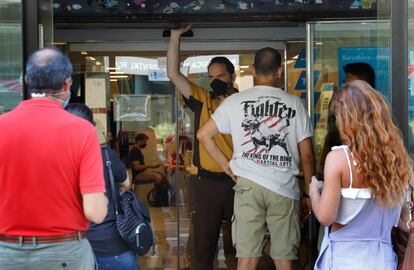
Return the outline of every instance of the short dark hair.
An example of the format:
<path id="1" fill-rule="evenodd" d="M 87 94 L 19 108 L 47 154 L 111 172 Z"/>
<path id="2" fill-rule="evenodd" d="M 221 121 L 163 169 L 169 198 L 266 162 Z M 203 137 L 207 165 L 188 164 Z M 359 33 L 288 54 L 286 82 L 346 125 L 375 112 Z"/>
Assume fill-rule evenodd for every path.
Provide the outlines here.
<path id="1" fill-rule="evenodd" d="M 138 133 L 135 137 L 135 142 L 138 142 L 148 140 L 149 138 L 146 134 L 142 133 Z"/>
<path id="2" fill-rule="evenodd" d="M 375 88 L 375 72 L 371 65 L 367 63 L 363 62 L 357 62 L 355 63 L 351 63 L 344 66 L 343 69 L 346 74 L 349 73 L 357 77 L 361 80 L 365 81 L 369 84 L 370 84 L 372 88 Z"/>
<path id="3" fill-rule="evenodd" d="M 216 64 L 224 64 L 226 68 L 227 72 L 231 73 L 229 74 L 234 74 L 235 72 L 235 68 L 233 64 L 228 58 L 222 56 L 219 56 L 212 58 L 208 66 L 208 70 L 209 69 L 211 65 Z"/>
<path id="4" fill-rule="evenodd" d="M 54 92 L 61 89 L 65 82 L 65 80 L 71 76 L 73 69 L 68 57 L 56 47 L 50 46 L 34 52 L 29 58 L 26 67 L 26 82 L 29 92 L 34 93 L 47 93 Z"/>
<path id="5" fill-rule="evenodd" d="M 257 75 L 270 75 L 275 73 L 281 66 L 281 57 L 280 53 L 276 50 L 272 48 L 268 47 L 266 47 L 256 52 L 254 61 L 254 65 L 255 71 Z"/>
<path id="6" fill-rule="evenodd" d="M 75 115 L 88 121 L 92 124 L 94 124 L 93 114 L 90 108 L 84 104 L 78 103 L 70 103 L 72 104 L 68 104 L 65 108 L 65 110 Z"/>

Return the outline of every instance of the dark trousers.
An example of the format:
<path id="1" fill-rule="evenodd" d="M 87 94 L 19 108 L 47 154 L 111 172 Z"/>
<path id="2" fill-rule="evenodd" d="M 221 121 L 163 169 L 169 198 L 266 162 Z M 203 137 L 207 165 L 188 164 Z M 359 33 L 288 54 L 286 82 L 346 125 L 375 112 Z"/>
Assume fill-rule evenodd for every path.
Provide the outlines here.
<path id="1" fill-rule="evenodd" d="M 231 221 L 233 213 L 234 195 L 233 187 L 235 183 L 228 176 L 223 173 L 211 173 L 204 171 L 200 171 L 198 178 L 193 181 L 192 186 L 192 196 L 193 207 L 192 220 L 194 232 L 192 253 L 191 256 L 191 269 L 198 270 L 212 270 L 216 254 L 218 241 L 221 227 L 223 228 L 223 234 L 224 250 L 226 261 L 227 269 L 236 269 L 236 251 L 232 244 L 231 233 Z"/>

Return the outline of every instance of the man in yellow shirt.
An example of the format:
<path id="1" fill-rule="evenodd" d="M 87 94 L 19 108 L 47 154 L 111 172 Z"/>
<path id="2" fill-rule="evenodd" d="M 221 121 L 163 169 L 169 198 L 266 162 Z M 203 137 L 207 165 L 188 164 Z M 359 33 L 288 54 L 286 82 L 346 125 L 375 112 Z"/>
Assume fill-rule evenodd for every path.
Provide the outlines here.
<path id="1" fill-rule="evenodd" d="M 194 228 L 194 242 L 191 259 L 191 269 L 202 270 L 212 270 L 219 237 L 221 224 L 224 219 L 226 225 L 223 231 L 224 245 L 227 269 L 235 269 L 235 252 L 231 240 L 230 226 L 233 213 L 234 192 L 233 190 L 234 182 L 222 169 L 195 138 L 194 157 L 193 163 L 198 167 L 198 180 L 193 183 L 193 189 L 194 199 L 192 221 Z M 171 81 L 179 90 L 184 98 L 186 103 L 195 114 L 195 131 L 206 122 L 226 97 L 238 91 L 232 86 L 236 77 L 233 64 L 226 57 L 216 57 L 212 59 L 208 67 L 208 74 L 213 93 L 190 82 L 180 71 L 179 51 L 181 35 L 189 30 L 189 26 L 178 29 L 172 29 L 167 54 L 167 60 L 168 76 Z M 227 158 L 231 159 L 233 152 L 232 142 L 230 135 L 217 134 L 214 138 L 217 145 Z"/>

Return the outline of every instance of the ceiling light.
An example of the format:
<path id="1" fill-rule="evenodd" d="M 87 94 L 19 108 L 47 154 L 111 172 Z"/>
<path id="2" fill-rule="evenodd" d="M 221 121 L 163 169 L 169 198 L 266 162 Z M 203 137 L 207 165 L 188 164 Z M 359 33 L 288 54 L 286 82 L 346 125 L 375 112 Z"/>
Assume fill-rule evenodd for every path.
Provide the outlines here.
<path id="1" fill-rule="evenodd" d="M 96 65 L 102 65 L 102 63 L 98 61 L 96 61 Z"/>
<path id="2" fill-rule="evenodd" d="M 116 70 L 120 68 L 114 67 L 106 67 L 107 70 Z"/>
<path id="3" fill-rule="evenodd" d="M 241 65 L 240 68 L 245 69 L 247 69 L 251 67 L 248 65 Z"/>
<path id="4" fill-rule="evenodd" d="M 111 72 L 108 73 L 112 74 L 125 74 L 125 72 L 111 71 Z"/>
<path id="5" fill-rule="evenodd" d="M 119 80 L 115 79 L 110 79 L 111 82 L 117 82 Z"/>
<path id="6" fill-rule="evenodd" d="M 87 55 L 89 54 L 85 51 L 81 51 L 81 55 Z"/>
<path id="7" fill-rule="evenodd" d="M 128 76 L 126 75 L 113 75 L 115 76 L 110 76 L 111 79 L 120 78 L 128 78 Z"/>

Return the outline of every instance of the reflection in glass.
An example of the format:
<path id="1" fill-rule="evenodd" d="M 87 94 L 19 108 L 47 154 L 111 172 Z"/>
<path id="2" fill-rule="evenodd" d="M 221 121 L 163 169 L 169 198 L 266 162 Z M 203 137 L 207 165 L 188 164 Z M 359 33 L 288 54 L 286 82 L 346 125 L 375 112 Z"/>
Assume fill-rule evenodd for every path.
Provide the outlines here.
<path id="1" fill-rule="evenodd" d="M 22 99 L 22 52 L 21 11 L 21 1 L 6 1 L 1 3 L 0 4 L 0 62 L 0 114 L 7 112 L 14 108 Z"/>
<path id="2" fill-rule="evenodd" d="M 313 71 L 315 84 L 313 88 L 313 95 L 315 107 L 315 112 L 313 116 L 315 127 L 314 143 L 317 162 L 317 169 L 318 173 L 323 174 L 323 169 L 324 159 L 326 155 L 330 150 L 327 141 L 329 121 L 328 105 L 334 91 L 342 86 L 345 77 L 344 66 L 350 63 L 363 62 L 368 64 L 374 69 L 376 77 L 376 90 L 383 94 L 386 99 L 390 100 L 391 95 L 390 88 L 390 67 L 389 22 L 378 20 L 377 21 L 319 22 L 314 24 L 314 38 L 313 43 L 315 47 Z"/>
<path id="3" fill-rule="evenodd" d="M 195 131 L 193 113 L 184 103 L 181 97 L 176 95 L 176 89 L 167 79 L 165 71 L 165 57 L 155 54 L 151 55 L 138 53 L 124 54 L 109 52 L 92 53 L 84 51 L 69 53 L 73 63 L 77 80 L 76 99 L 92 104 L 94 115 L 100 115 L 100 119 L 107 128 L 111 145 L 117 152 L 122 160 L 129 165 L 128 154 L 133 146 L 136 133 L 144 133 L 149 137 L 146 147 L 141 150 L 146 164 L 162 164 L 158 167 L 147 170 L 165 175 L 170 186 L 167 192 L 169 206 L 155 207 L 154 200 L 154 183 L 137 184 L 134 189 L 140 200 L 149 206 L 157 238 L 155 255 L 148 254 L 140 258 L 141 269 L 183 269 L 190 266 L 191 246 L 191 182 L 197 180 L 197 169 L 192 162 Z M 184 61 L 184 72 L 192 81 L 209 89 L 207 71 L 208 62 L 216 55 L 192 55 Z M 241 92 L 254 84 L 250 66 L 253 62 L 253 54 L 233 54 L 229 56 L 236 65 L 236 86 Z M 222 241 L 220 239 L 216 265 L 221 269 L 226 268 Z"/>

